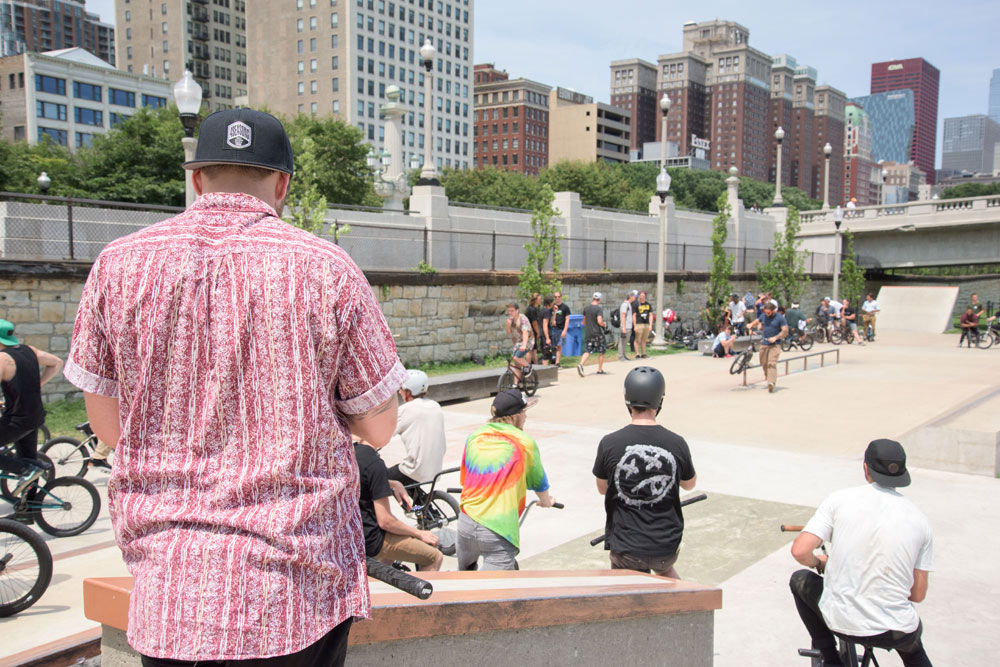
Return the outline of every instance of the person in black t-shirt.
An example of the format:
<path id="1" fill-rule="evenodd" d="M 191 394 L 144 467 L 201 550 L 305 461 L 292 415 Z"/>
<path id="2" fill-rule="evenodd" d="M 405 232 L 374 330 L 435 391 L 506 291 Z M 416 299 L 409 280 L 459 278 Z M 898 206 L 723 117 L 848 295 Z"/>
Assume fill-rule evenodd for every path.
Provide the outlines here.
<path id="1" fill-rule="evenodd" d="M 526 309 L 525 314 L 532 328 L 535 345 L 533 349 L 528 351 L 526 358 L 531 363 L 538 363 L 538 357 L 537 352 L 541 350 L 542 342 L 542 326 L 540 320 L 540 309 L 541 295 L 536 292 L 531 295 L 528 306 Z"/>
<path id="2" fill-rule="evenodd" d="M 554 304 L 552 308 L 552 320 L 550 324 L 550 337 L 552 344 L 556 349 L 555 354 L 555 365 L 558 367 L 561 361 L 562 347 L 565 341 L 567 333 L 566 328 L 571 311 L 568 305 L 562 302 L 562 292 L 555 292 L 553 296 L 554 298 Z"/>
<path id="3" fill-rule="evenodd" d="M 632 370 L 625 379 L 625 399 L 631 415 L 631 424 L 604 437 L 599 445 L 593 469 L 599 494 L 605 495 L 606 533 L 605 548 L 610 550 L 611 569 L 627 569 L 675 578 L 679 577 L 675 567 L 684 525 L 679 489 L 692 490 L 697 480 L 688 445 L 683 438 L 655 423 L 665 392 L 665 382 L 661 373 L 654 368 L 643 366 Z"/>
<path id="4" fill-rule="evenodd" d="M 552 343 L 551 337 L 552 333 L 552 326 L 553 304 L 554 300 L 552 296 L 545 296 L 538 320 L 540 332 L 539 348 L 542 353 L 542 361 L 543 365 L 548 365 L 553 360 L 555 352 L 555 348 Z"/>
<path id="5" fill-rule="evenodd" d="M 598 367 L 597 374 L 606 374 L 603 367 L 606 345 L 605 330 L 606 326 L 601 305 L 602 293 L 594 292 L 590 306 L 585 307 L 583 312 L 584 322 L 585 351 L 577 366 L 578 373 L 582 378 L 585 374 L 584 365 L 591 354 L 598 354 Z"/>
<path id="6" fill-rule="evenodd" d="M 408 508 L 412 503 L 401 482 L 389 480 L 386 466 L 375 448 L 367 443 L 355 442 L 354 449 L 359 471 L 360 490 L 359 504 L 363 527 L 366 555 L 387 563 L 398 561 L 414 563 L 420 571 L 438 571 L 442 565 L 443 555 L 437 548 L 438 537 L 429 531 L 419 530 L 394 517 L 389 504 L 389 497 L 393 496 Z"/>

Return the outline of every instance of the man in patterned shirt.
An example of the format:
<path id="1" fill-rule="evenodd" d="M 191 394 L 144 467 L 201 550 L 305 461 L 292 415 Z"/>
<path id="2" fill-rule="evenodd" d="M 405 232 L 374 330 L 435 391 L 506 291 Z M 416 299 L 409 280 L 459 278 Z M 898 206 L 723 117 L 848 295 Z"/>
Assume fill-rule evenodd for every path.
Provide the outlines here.
<path id="1" fill-rule="evenodd" d="M 527 399 L 519 390 L 512 389 L 497 393 L 491 408 L 492 419 L 468 437 L 461 465 L 460 480 L 463 488 L 460 503 L 461 510 L 458 523 L 457 553 L 459 569 L 508 570 L 517 569 L 516 557 L 519 552 L 519 516 L 525 506 L 525 496 L 528 489 L 535 490 L 540 507 L 551 507 L 555 502 L 549 492 L 549 483 L 541 462 L 538 446 L 533 439 L 522 430 L 526 419 L 526 410 L 537 402 L 537 398 Z M 482 566 L 477 565 L 480 557 L 484 559 Z"/>
<path id="2" fill-rule="evenodd" d="M 109 244 L 95 262 L 81 298 L 65 377 L 84 391 L 89 419 L 100 440 L 116 446 L 115 464 L 108 483 L 109 506 L 118 544 L 134 578 L 127 638 L 146 666 L 251 662 L 255 665 L 343 665 L 351 619 L 370 616 L 362 525 L 358 504 L 359 481 L 350 433 L 380 446 L 392 436 L 396 420 L 396 391 L 406 377 L 389 331 L 365 276 L 340 248 L 278 219 L 294 167 L 289 140 L 277 118 L 248 108 L 212 113 L 202 124 L 195 160 L 186 164 L 199 197 L 186 212 Z"/>

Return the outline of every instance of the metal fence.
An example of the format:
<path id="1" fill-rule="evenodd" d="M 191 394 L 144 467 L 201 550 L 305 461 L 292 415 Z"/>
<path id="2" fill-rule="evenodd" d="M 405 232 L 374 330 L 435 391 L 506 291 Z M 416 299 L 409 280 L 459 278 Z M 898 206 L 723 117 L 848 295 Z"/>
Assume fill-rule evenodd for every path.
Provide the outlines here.
<path id="1" fill-rule="evenodd" d="M 93 260 L 110 241 L 179 213 L 183 208 L 0 192 L 0 258 L 14 260 Z M 413 224 L 372 224 L 367 210 L 368 221 L 351 221 L 347 209 L 338 210 L 337 222 L 329 224 L 322 235 L 345 249 L 363 270 L 415 270 L 422 261 L 436 269 L 520 271 L 526 260 L 525 245 L 532 241 L 532 235 L 491 231 L 425 229 L 420 218 L 413 218 Z M 657 242 L 653 240 L 620 240 L 605 238 L 568 238 L 561 239 L 562 271 L 655 271 L 657 267 Z M 707 272 L 711 267 L 711 245 L 669 242 L 666 249 L 666 271 Z M 758 263 L 764 264 L 771 260 L 774 250 L 743 247 L 729 252 L 734 255 L 734 271 L 754 271 Z M 821 274 L 833 273 L 834 255 L 819 253 L 803 253 L 806 271 Z"/>

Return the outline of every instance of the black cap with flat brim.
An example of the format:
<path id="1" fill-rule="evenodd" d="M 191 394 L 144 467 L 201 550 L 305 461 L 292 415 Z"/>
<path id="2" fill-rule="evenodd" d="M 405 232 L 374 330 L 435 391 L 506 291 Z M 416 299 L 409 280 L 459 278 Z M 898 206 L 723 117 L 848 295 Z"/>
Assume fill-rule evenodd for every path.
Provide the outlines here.
<path id="1" fill-rule="evenodd" d="M 911 479 L 906 467 L 906 455 L 902 446 L 899 442 L 888 439 L 878 439 L 870 442 L 866 450 L 864 460 L 868 467 L 868 471 L 873 480 L 882 486 L 894 488 L 909 486 Z"/>
<path id="2" fill-rule="evenodd" d="M 294 170 L 292 150 L 288 136 L 281 122 L 273 116 L 264 112 L 246 108 L 218 111 L 205 118 L 201 125 L 194 159 L 183 164 L 184 169 L 193 170 L 214 165 L 242 165 L 274 170 L 292 175 Z"/>

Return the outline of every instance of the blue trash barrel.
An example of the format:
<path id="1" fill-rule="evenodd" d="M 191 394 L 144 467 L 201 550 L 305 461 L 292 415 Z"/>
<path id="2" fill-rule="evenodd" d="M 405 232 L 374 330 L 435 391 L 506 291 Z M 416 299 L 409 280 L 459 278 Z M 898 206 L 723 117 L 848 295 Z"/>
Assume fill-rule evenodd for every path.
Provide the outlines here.
<path id="1" fill-rule="evenodd" d="M 567 328 L 567 335 L 562 352 L 564 356 L 578 356 L 582 354 L 583 350 L 583 333 L 584 327 L 582 314 L 571 314 L 568 319 Z"/>

